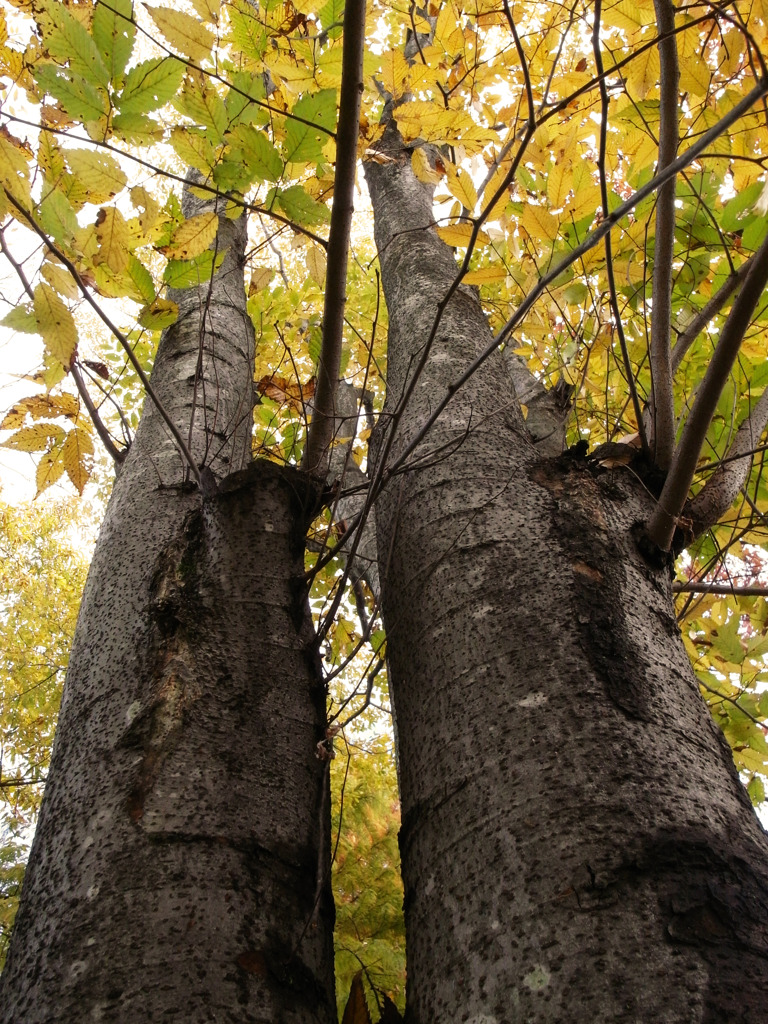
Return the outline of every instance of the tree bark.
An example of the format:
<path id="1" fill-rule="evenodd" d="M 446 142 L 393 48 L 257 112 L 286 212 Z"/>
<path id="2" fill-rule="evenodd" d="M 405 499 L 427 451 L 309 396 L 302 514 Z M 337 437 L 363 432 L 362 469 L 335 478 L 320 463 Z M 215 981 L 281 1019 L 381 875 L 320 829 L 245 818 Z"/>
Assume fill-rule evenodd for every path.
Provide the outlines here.
<path id="1" fill-rule="evenodd" d="M 302 579 L 304 536 L 318 497 L 302 473 L 251 461 L 253 331 L 246 312 L 242 270 L 246 223 L 221 217 L 217 245 L 228 253 L 211 284 L 175 294 L 180 320 L 163 335 L 152 377 L 155 392 L 203 468 L 203 494 L 194 483 L 157 408 L 147 401 L 134 443 L 118 478 L 96 548 L 79 618 L 46 790 L 0 996 L 0 1019 L 8 1024 L 86 1020 L 110 1022 L 335 1022 L 332 937 L 333 909 L 328 882 L 329 822 L 327 770 L 314 754 L 324 736 L 325 696 Z M 187 217 L 204 208 L 186 191 Z"/>
<path id="2" fill-rule="evenodd" d="M 453 400 L 376 502 L 379 551 L 389 558 L 381 579 L 393 694 L 398 716 L 408 977 L 407 1020 L 412 1024 L 510 1024 L 744 1021 L 764 1021 L 768 957 L 768 844 L 736 774 L 728 747 L 706 711 L 676 626 L 668 572 L 646 565 L 635 542 L 635 527 L 651 513 L 651 497 L 632 472 L 593 469 L 576 450 L 548 459 L 533 447 L 500 357 L 488 360 Z M 390 125 L 380 146 L 391 161 L 366 166 L 389 318 L 388 397 L 376 446 L 392 461 L 414 440 L 438 400 L 491 335 L 478 300 L 468 288 L 457 292 L 444 313 L 428 360 L 404 410 L 398 405 L 423 354 L 437 306 L 456 274 L 455 259 L 432 230 L 431 193 L 412 175 L 409 153 Z"/>

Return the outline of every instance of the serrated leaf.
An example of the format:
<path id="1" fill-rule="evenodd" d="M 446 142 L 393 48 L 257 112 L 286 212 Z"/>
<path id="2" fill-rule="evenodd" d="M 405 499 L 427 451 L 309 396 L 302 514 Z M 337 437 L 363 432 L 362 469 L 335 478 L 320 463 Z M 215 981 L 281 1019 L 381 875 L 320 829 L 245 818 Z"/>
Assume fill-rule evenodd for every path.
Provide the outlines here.
<path id="1" fill-rule="evenodd" d="M 563 160 L 551 167 L 547 179 L 547 197 L 550 204 L 554 209 L 562 208 L 571 189 L 570 170 L 570 163 Z"/>
<path id="2" fill-rule="evenodd" d="M 274 146 L 263 131 L 248 125 L 241 124 L 228 134 L 228 139 L 231 149 L 231 159 L 243 161 L 248 174 L 248 180 L 260 182 L 278 182 L 283 172 L 283 162 Z"/>
<path id="3" fill-rule="evenodd" d="M 70 14 L 65 5 L 55 0 L 51 0 L 45 5 L 47 13 L 51 20 L 51 26 L 45 34 L 45 41 L 49 53 L 63 64 L 68 64 L 72 72 L 81 76 L 89 84 L 107 89 L 110 81 L 110 75 L 95 41 L 81 22 Z"/>
<path id="4" fill-rule="evenodd" d="M 65 432 L 59 425 L 50 423 L 41 423 L 18 430 L 6 440 L 0 444 L 0 446 L 10 449 L 25 452 L 34 452 L 47 450 L 52 443 L 64 437 Z"/>
<path id="5" fill-rule="evenodd" d="M 217 253 L 212 250 L 206 250 L 192 260 L 169 260 L 163 276 L 164 281 L 169 287 L 180 289 L 198 286 L 209 281 L 218 270 L 225 256 L 224 252 Z"/>
<path id="6" fill-rule="evenodd" d="M 372 1024 L 366 1001 L 362 977 L 362 971 L 359 971 L 352 980 L 349 996 L 345 1008 L 341 1024 Z"/>
<path id="7" fill-rule="evenodd" d="M 153 302 L 146 305 L 139 313 L 138 320 L 140 325 L 150 330 L 161 330 L 172 325 L 178 319 L 179 309 L 177 303 L 168 299 L 156 298 Z"/>
<path id="8" fill-rule="evenodd" d="M 114 89 L 119 87 L 133 48 L 136 30 L 133 20 L 133 5 L 131 0 L 99 0 L 96 5 L 92 23 L 92 33 Z"/>
<path id="9" fill-rule="evenodd" d="M 208 21 L 214 24 L 218 24 L 220 13 L 221 0 L 189 0 L 197 13 L 203 21 Z"/>
<path id="10" fill-rule="evenodd" d="M 0 326 L 25 333 L 38 334 L 38 329 L 37 321 L 32 309 L 28 306 L 20 305 L 10 310 L 0 321 Z"/>
<path id="11" fill-rule="evenodd" d="M 152 276 L 143 264 L 138 260 L 134 254 L 130 254 L 124 277 L 128 277 L 134 288 L 128 292 L 128 297 L 149 304 L 155 300 L 156 293 Z"/>
<path id="12" fill-rule="evenodd" d="M 83 429 L 76 427 L 67 434 L 61 449 L 61 457 L 64 467 L 71 481 L 81 495 L 92 473 L 94 448 L 91 436 Z"/>
<path id="13" fill-rule="evenodd" d="M 307 248 L 305 259 L 307 268 L 311 277 L 320 288 L 324 287 L 326 275 L 326 266 L 327 260 L 325 252 L 318 245 L 311 245 Z"/>
<path id="14" fill-rule="evenodd" d="M 299 185 L 294 185 L 284 190 L 276 192 L 274 196 L 275 203 L 285 214 L 289 219 L 300 225 L 309 226 L 328 221 L 329 217 L 329 212 L 325 206 L 317 202 Z"/>
<path id="15" fill-rule="evenodd" d="M 119 275 L 125 270 L 129 259 L 131 239 L 127 224 L 119 210 L 113 207 L 104 207 L 99 210 L 96 220 L 96 233 L 99 244 L 99 250 L 97 262 L 105 263 L 113 274 Z"/>
<path id="16" fill-rule="evenodd" d="M 164 132 L 160 125 L 153 119 L 143 114 L 127 112 L 116 114 L 112 119 L 112 134 L 130 144 L 144 145 L 162 140 Z"/>
<path id="17" fill-rule="evenodd" d="M 57 189 L 46 190 L 38 207 L 38 213 L 42 227 L 56 242 L 72 240 L 79 227 L 75 212 L 71 204 L 64 194 Z"/>
<path id="18" fill-rule="evenodd" d="M 97 122 L 106 117 L 107 107 L 107 98 L 105 93 L 99 91 L 95 86 L 80 75 L 52 65 L 41 65 L 34 70 L 34 75 L 42 91 L 53 96 L 73 119 L 84 123 Z"/>
<path id="19" fill-rule="evenodd" d="M 468 173 L 455 167 L 452 163 L 446 162 L 445 166 L 447 174 L 447 186 L 452 195 L 461 203 L 462 207 L 472 212 L 477 202 L 477 193 L 473 181 Z"/>
<path id="20" fill-rule="evenodd" d="M 215 149 L 206 136 L 204 131 L 192 128 L 182 128 L 177 126 L 171 129 L 170 141 L 173 148 L 185 163 L 207 174 L 215 167 L 217 161 Z"/>
<path id="21" fill-rule="evenodd" d="M 505 281 L 508 273 L 507 269 L 501 264 L 496 264 L 471 271 L 466 274 L 462 280 L 462 283 L 473 285 L 479 285 L 491 283 L 497 283 Z"/>
<path id="22" fill-rule="evenodd" d="M 96 205 L 106 202 L 118 194 L 126 184 L 127 177 L 117 160 L 109 153 L 83 149 L 74 149 L 64 153 L 69 168 L 88 192 L 88 201 Z"/>
<path id="23" fill-rule="evenodd" d="M 22 399 L 11 408 L 0 423 L 0 430 L 16 429 L 22 426 L 29 415 L 32 419 L 51 418 L 62 416 L 71 419 L 76 419 L 79 412 L 79 402 L 75 396 L 67 393 L 57 395 L 37 395 Z"/>
<path id="24" fill-rule="evenodd" d="M 437 228 L 437 233 L 442 240 L 448 245 L 454 247 L 465 247 L 469 244 L 472 233 L 473 227 L 470 223 L 465 222 L 441 226 Z M 486 233 L 481 230 L 478 234 L 475 245 L 480 245 L 487 244 L 490 240 Z"/>
<path id="25" fill-rule="evenodd" d="M 178 112 L 187 117 L 201 127 L 209 128 L 222 138 L 228 126 L 228 115 L 224 102 L 214 87 L 202 74 L 191 71 L 186 76 L 181 92 L 177 97 L 174 104 Z"/>
<path id="26" fill-rule="evenodd" d="M 77 330 L 72 315 L 63 302 L 50 286 L 41 282 L 34 289 L 34 309 L 39 331 L 48 351 L 66 370 L 70 369 L 77 347 Z"/>
<path id="27" fill-rule="evenodd" d="M 148 59 L 130 70 L 126 78 L 122 92 L 116 102 L 121 115 L 134 114 L 132 115 L 146 114 L 166 104 L 176 95 L 184 76 L 185 66 L 178 60 L 172 57 Z"/>
<path id="28" fill-rule="evenodd" d="M 39 459 L 36 470 L 36 497 L 58 481 L 65 470 L 61 446 L 55 446 L 52 450 L 43 454 Z"/>
<path id="29" fill-rule="evenodd" d="M 172 8 L 162 8 L 145 5 L 147 11 L 170 45 L 180 53 L 199 64 L 205 61 L 210 57 L 214 39 L 211 31 L 196 18 L 190 15 Z"/>
<path id="30" fill-rule="evenodd" d="M 249 296 L 267 287 L 274 276 L 274 271 L 267 267 L 257 267 L 253 271 L 249 285 L 248 292 Z"/>
<path id="31" fill-rule="evenodd" d="M 80 290 L 77 283 L 69 271 L 57 263 L 47 261 L 42 264 L 41 273 L 43 277 L 52 287 L 55 291 L 66 298 L 75 299 L 80 296 Z"/>
<path id="32" fill-rule="evenodd" d="M 426 184 L 437 184 L 441 181 L 442 175 L 430 162 L 427 152 L 424 147 L 419 146 L 412 151 L 411 158 L 411 164 L 413 172 L 417 179 Z"/>
<path id="33" fill-rule="evenodd" d="M 214 211 L 209 211 L 186 220 L 174 231 L 171 241 L 168 245 L 160 247 L 160 251 L 170 259 L 185 260 L 191 260 L 206 250 L 215 239 L 218 228 L 218 214 Z"/>
<path id="34" fill-rule="evenodd" d="M 16 140 L 4 127 L 0 131 L 0 182 L 16 200 L 20 202 L 25 208 L 29 208 L 32 204 L 30 193 L 29 176 L 29 159 L 30 155 L 23 146 L 20 140 Z"/>
<path id="35" fill-rule="evenodd" d="M 329 133 L 335 129 L 336 109 L 336 91 L 332 89 L 324 89 L 314 93 L 306 94 L 299 99 L 291 112 L 304 120 L 300 121 L 293 118 L 287 120 L 285 141 L 283 145 L 283 155 L 286 162 L 302 163 L 321 160 L 322 152 L 329 139 Z"/>

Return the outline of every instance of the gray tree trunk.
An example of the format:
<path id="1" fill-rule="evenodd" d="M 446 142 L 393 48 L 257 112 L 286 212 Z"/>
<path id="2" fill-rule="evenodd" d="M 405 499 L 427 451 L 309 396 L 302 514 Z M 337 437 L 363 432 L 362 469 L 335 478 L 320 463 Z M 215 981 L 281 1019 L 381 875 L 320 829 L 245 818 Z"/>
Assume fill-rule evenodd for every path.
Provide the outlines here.
<path id="1" fill-rule="evenodd" d="M 597 473 L 573 453 L 544 458 L 528 438 L 501 356 L 488 361 L 453 400 L 411 457 L 412 469 L 391 478 L 376 504 L 379 548 L 390 558 L 381 578 L 393 693 L 398 716 L 410 1024 L 609 1024 L 764 1023 L 768 985 L 768 845 L 735 772 L 729 750 L 702 701 L 675 622 L 668 575 L 645 564 L 634 543 L 633 526 L 650 514 L 649 493 L 627 470 Z M 438 305 L 457 273 L 453 255 L 432 231 L 431 191 L 415 179 L 399 136 L 390 126 L 380 147 L 394 162 L 367 165 L 389 319 L 387 425 L 420 359 Z M 461 288 L 446 309 L 425 367 L 397 427 L 389 462 L 415 437 L 437 402 L 491 335 L 473 291 Z M 386 426 L 377 440 L 380 454 L 389 436 Z"/>
<path id="2" fill-rule="evenodd" d="M 246 1022 L 298 1024 L 335 1021 L 332 936 L 333 910 L 328 881 L 329 818 L 326 770 L 314 753 L 324 735 L 325 699 L 302 577 L 304 535 L 317 497 L 302 474 L 251 461 L 253 331 L 246 312 L 242 270 L 246 223 L 221 218 L 217 245 L 229 251 L 211 286 L 176 293 L 181 318 L 163 337 L 151 380 L 155 391 L 201 465 L 208 467 L 205 498 L 191 480 L 164 421 L 148 398 L 134 444 L 118 478 L 98 542 L 81 609 L 46 791 L 0 995 L 0 1019 L 7 1024 L 79 1022 Z M 201 203 L 187 194 L 186 215 L 200 212 Z"/>

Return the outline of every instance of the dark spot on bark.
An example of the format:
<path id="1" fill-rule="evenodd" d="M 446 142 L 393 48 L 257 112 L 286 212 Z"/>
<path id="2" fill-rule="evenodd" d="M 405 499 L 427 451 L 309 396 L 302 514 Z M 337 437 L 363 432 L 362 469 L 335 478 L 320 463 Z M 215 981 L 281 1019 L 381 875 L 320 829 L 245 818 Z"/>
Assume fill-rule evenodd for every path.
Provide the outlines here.
<path id="1" fill-rule="evenodd" d="M 608 530 L 602 506 L 606 498 L 589 472 L 580 447 L 576 445 L 557 458 L 539 461 L 530 472 L 531 478 L 552 495 L 551 529 L 553 542 L 564 554 L 563 571 L 571 574 L 573 618 L 581 638 L 582 651 L 598 677 L 604 684 L 612 702 L 630 718 L 650 722 L 653 717 L 653 702 L 647 675 L 647 664 L 636 646 L 630 641 L 623 608 L 624 594 L 624 554 Z"/>

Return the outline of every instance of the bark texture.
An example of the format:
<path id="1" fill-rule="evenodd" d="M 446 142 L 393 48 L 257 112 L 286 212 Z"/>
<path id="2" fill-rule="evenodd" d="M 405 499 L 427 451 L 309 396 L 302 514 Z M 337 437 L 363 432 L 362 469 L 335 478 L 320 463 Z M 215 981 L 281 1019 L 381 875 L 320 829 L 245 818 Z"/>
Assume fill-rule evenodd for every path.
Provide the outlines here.
<path id="1" fill-rule="evenodd" d="M 408 1019 L 411 1024 L 595 1024 L 764 1022 L 768 975 L 768 845 L 735 772 L 729 750 L 705 709 L 675 624 L 668 574 L 644 564 L 633 533 L 651 510 L 651 498 L 630 471 L 594 468 L 577 452 L 544 458 L 527 434 L 501 358 L 489 360 L 453 400 L 409 460 L 412 468 L 393 477 L 376 502 L 379 548 L 390 557 L 382 584 L 392 688 L 397 709 L 403 820 L 401 833 L 408 957 Z M 397 406 L 424 351 L 436 310 L 457 272 L 452 255 L 433 232 L 430 191 L 414 178 L 397 132 L 389 127 L 381 147 L 393 161 L 366 167 L 390 321 L 388 397 L 377 447 L 383 453 L 397 424 L 390 460 L 407 447 L 451 382 L 491 337 L 479 303 L 470 290 L 460 290 L 445 310 L 427 363 L 404 410 Z"/>
<path id="2" fill-rule="evenodd" d="M 99 539 L 78 622 L 49 777 L 8 962 L 0 983 L 0 1019 L 8 1024 L 72 1021 L 137 1022 L 334 1022 L 332 932 L 333 914 L 327 874 L 329 826 L 326 770 L 314 755 L 325 726 L 325 699 L 302 578 L 304 534 L 316 497 L 301 473 L 250 461 L 253 333 L 247 317 L 242 275 L 245 223 L 221 219 L 218 245 L 229 251 L 211 286 L 176 294 L 181 318 L 163 337 L 153 373 L 153 387 L 207 473 L 198 491 L 157 409 L 147 402 L 134 444 L 118 479 Z M 200 211 L 193 197 L 186 195 L 187 215 Z"/>

